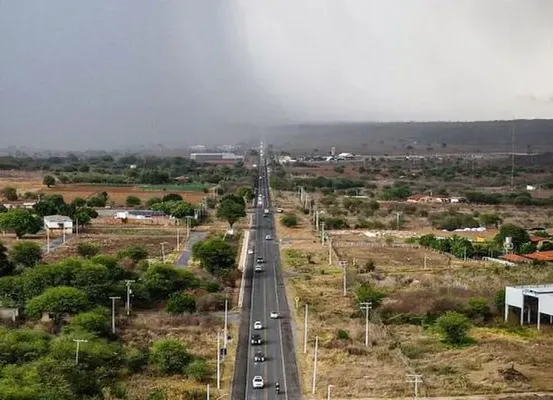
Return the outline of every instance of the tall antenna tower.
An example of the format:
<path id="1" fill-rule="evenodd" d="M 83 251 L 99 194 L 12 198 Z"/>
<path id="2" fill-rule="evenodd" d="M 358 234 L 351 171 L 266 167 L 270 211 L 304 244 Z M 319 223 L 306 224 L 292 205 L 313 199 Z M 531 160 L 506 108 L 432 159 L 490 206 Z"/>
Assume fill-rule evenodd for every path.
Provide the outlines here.
<path id="1" fill-rule="evenodd" d="M 512 133 L 511 142 L 511 177 L 510 188 L 512 192 L 514 189 L 515 166 L 515 131 L 514 124 L 511 128 L 511 135 Z"/>

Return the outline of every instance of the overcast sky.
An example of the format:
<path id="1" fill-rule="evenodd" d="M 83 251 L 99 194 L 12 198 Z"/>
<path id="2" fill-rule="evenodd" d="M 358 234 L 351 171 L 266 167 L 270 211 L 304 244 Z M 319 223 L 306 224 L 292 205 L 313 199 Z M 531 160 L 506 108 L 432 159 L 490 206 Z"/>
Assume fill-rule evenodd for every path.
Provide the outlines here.
<path id="1" fill-rule="evenodd" d="M 234 141 L 241 133 L 236 124 L 269 124 L 294 122 L 420 120 L 460 120 L 553 117 L 553 0 L 247 0 L 0 0 L 0 148 L 11 144 L 53 148 L 113 148 L 127 145 L 161 143 L 168 145 Z"/>

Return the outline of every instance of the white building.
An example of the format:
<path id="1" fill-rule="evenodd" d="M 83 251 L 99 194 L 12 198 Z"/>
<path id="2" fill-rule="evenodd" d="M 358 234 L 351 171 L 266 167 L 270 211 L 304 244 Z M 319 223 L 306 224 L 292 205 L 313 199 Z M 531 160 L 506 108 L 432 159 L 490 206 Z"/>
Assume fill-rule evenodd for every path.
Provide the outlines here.
<path id="1" fill-rule="evenodd" d="M 45 216 L 43 219 L 45 228 L 49 230 L 58 230 L 61 232 L 65 231 L 67 233 L 71 233 L 73 230 L 73 223 L 72 219 L 67 216 L 57 215 L 53 215 L 51 216 Z"/>
<path id="2" fill-rule="evenodd" d="M 542 285 L 507 286 L 505 290 L 505 321 L 507 321 L 509 313 L 510 307 L 514 307 L 519 309 L 520 324 L 524 325 L 525 319 L 527 324 L 536 322 L 538 331 L 544 316 L 550 324 L 553 324 L 553 284 L 545 284 Z"/>

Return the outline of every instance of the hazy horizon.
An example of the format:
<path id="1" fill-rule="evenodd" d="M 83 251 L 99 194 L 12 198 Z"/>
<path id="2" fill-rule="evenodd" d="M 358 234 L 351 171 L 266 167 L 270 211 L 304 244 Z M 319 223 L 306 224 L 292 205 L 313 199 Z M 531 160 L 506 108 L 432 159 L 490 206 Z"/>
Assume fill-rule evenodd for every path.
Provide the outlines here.
<path id="1" fill-rule="evenodd" d="M 463 121 L 553 117 L 553 77 L 549 70 L 553 62 L 553 2 L 546 0 L 517 1 L 499 0 L 460 0 L 444 4 L 438 0 L 277 0 L 258 1 L 248 0 L 188 0 L 156 2 L 141 0 L 78 2 L 67 0 L 0 0 L 0 148 L 12 145 L 54 149 L 112 149 L 160 143 L 169 146 L 236 142 L 256 135 L 256 126 L 293 124 L 404 121 Z"/>

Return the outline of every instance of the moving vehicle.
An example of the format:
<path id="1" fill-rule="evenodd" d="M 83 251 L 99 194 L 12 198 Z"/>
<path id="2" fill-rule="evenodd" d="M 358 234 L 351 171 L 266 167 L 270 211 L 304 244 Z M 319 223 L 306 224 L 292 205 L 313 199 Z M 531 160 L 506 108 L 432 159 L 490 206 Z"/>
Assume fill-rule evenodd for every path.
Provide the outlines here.
<path id="1" fill-rule="evenodd" d="M 264 261 L 263 257 L 257 257 L 256 260 L 256 262 L 260 264 L 263 263 L 264 263 Z"/>
<path id="2" fill-rule="evenodd" d="M 254 329 L 257 330 L 261 330 L 263 327 L 260 321 L 255 321 L 254 324 Z"/>
<path id="3" fill-rule="evenodd" d="M 257 351 L 254 356 L 254 362 L 263 362 L 265 361 L 265 357 L 263 353 L 261 351 Z"/>
<path id="4" fill-rule="evenodd" d="M 248 253 L 249 255 L 253 255 L 254 254 L 254 250 L 252 249 L 248 249 Z"/>
<path id="5" fill-rule="evenodd" d="M 264 382 L 262 377 L 260 376 L 255 376 L 253 379 L 253 388 L 263 388 L 264 386 Z"/>
<path id="6" fill-rule="evenodd" d="M 279 317 L 279 316 L 278 312 L 274 311 L 273 310 L 270 314 L 270 318 L 273 319 L 278 319 Z"/>
<path id="7" fill-rule="evenodd" d="M 252 334 L 251 343 L 253 345 L 261 345 L 262 341 L 261 340 L 261 336 L 257 334 L 253 335 Z"/>
<path id="8" fill-rule="evenodd" d="M 266 235 L 265 238 L 265 240 L 272 240 L 272 236 L 270 235 Z"/>
<path id="9" fill-rule="evenodd" d="M 277 213 L 283 213 L 283 209 L 281 208 L 277 208 Z"/>
<path id="10" fill-rule="evenodd" d="M 261 265 L 260 264 L 256 264 L 255 268 L 255 272 L 262 272 L 263 270 Z"/>

